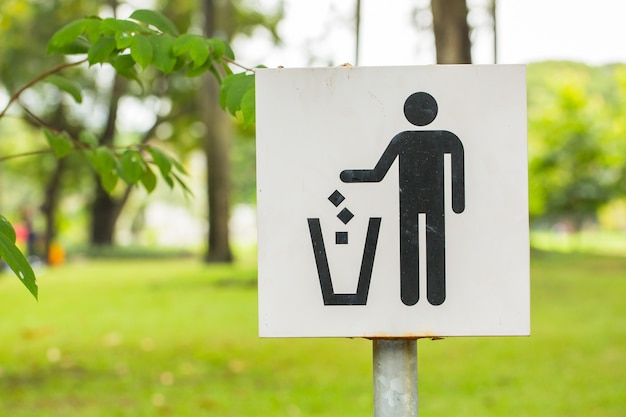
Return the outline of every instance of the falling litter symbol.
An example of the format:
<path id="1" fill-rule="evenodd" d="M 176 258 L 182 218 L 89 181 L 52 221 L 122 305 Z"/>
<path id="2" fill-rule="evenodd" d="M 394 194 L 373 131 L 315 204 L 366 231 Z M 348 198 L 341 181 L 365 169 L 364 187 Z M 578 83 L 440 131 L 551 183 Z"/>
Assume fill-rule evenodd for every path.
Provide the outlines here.
<path id="1" fill-rule="evenodd" d="M 345 197 L 337 190 L 335 190 L 328 198 L 329 201 L 336 207 L 338 207 L 345 199 Z"/>
<path id="2" fill-rule="evenodd" d="M 368 224 L 356 291 L 352 293 L 336 293 L 333 287 L 329 264 L 321 226 L 319 218 L 307 218 L 313 249 L 324 305 L 366 305 L 374 260 L 380 227 L 381 218 L 370 218 Z M 337 217 L 345 226 L 355 215 L 348 209 L 339 207 L 346 198 L 336 189 L 327 199 L 338 209 Z M 335 245 L 348 245 L 348 231 L 335 231 Z M 347 253 L 338 248 L 338 252 Z"/>
<path id="3" fill-rule="evenodd" d="M 354 215 L 351 211 L 346 208 L 342 209 L 337 216 L 344 224 L 347 224 L 354 216 Z"/>
<path id="4" fill-rule="evenodd" d="M 337 214 L 337 218 L 345 225 L 355 216 L 348 208 L 344 208 Z M 327 199 L 337 208 L 346 198 L 336 189 Z M 335 244 L 348 244 L 348 232 L 343 231 L 335 232 Z"/>

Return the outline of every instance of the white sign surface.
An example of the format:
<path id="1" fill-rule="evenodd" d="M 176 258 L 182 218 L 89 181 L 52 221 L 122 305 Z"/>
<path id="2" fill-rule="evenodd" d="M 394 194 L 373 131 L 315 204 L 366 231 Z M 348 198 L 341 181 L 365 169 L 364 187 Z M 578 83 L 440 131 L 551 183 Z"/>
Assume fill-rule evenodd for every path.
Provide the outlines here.
<path id="1" fill-rule="evenodd" d="M 258 70 L 256 77 L 258 217 L 259 229 L 259 331 L 261 337 L 422 337 L 478 335 L 527 335 L 530 331 L 526 101 L 525 70 L 523 66 L 354 67 Z"/>

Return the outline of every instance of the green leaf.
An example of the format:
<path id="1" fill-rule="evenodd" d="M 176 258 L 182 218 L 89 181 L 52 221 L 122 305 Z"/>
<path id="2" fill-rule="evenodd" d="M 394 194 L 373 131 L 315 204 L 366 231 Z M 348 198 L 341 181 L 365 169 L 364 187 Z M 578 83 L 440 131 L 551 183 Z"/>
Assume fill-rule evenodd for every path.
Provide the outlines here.
<path id="1" fill-rule="evenodd" d="M 103 188 L 106 192 L 110 193 L 114 190 L 118 180 L 118 175 L 116 171 L 110 171 L 99 173 L 100 181 Z"/>
<path id="2" fill-rule="evenodd" d="M 186 62 L 184 61 L 186 60 L 179 56 L 177 57 L 176 58 L 176 63 L 172 72 L 180 70 L 184 67 Z"/>
<path id="3" fill-rule="evenodd" d="M 127 33 L 150 33 L 149 30 L 132 21 L 120 19 L 110 18 L 105 18 L 102 22 L 100 29 L 102 35 L 107 36 L 113 36 L 118 33 L 122 32 Z"/>
<path id="4" fill-rule="evenodd" d="M 16 233 L 13 227 L 9 221 L 7 219 L 0 215 L 0 234 L 1 234 L 7 237 L 12 243 L 16 243 Z"/>
<path id="5" fill-rule="evenodd" d="M 134 39 L 132 35 L 128 33 L 124 32 L 116 32 L 114 36 L 116 43 L 116 48 L 119 50 L 123 50 L 130 47 L 132 44 Z"/>
<path id="6" fill-rule="evenodd" d="M 241 110 L 242 100 L 245 94 L 250 90 L 254 91 L 255 85 L 255 80 L 254 75 L 248 75 L 245 73 L 237 73 L 239 74 L 230 75 L 225 78 L 221 85 L 220 92 L 220 105 L 236 117 L 237 111 Z"/>
<path id="7" fill-rule="evenodd" d="M 144 174 L 145 164 L 141 155 L 138 151 L 130 149 L 124 152 L 119 159 L 119 163 L 118 167 L 120 175 L 128 184 L 136 184 Z"/>
<path id="8" fill-rule="evenodd" d="M 208 59 L 211 53 L 210 45 L 207 41 L 207 39 L 199 35 L 191 34 L 184 34 L 177 38 L 173 46 L 173 55 L 178 56 L 188 54 L 192 62 L 194 68 L 201 67 Z"/>
<path id="9" fill-rule="evenodd" d="M 220 39 L 216 38 L 212 38 L 205 40 L 210 50 L 211 56 L 215 59 L 221 59 L 221 57 L 225 55 L 226 49 L 226 42 Z"/>
<path id="10" fill-rule="evenodd" d="M 114 190 L 118 180 L 118 172 L 117 168 L 118 164 L 117 159 L 113 151 L 107 147 L 101 146 L 94 151 L 95 155 L 93 163 L 94 167 L 99 175 L 101 184 L 104 190 L 110 193 Z"/>
<path id="11" fill-rule="evenodd" d="M 240 110 L 243 120 L 243 124 L 244 128 L 249 126 L 255 123 L 255 90 L 256 89 L 252 88 L 245 93 L 241 100 Z"/>
<path id="12" fill-rule="evenodd" d="M 90 149 L 85 149 L 83 150 L 83 154 L 86 158 L 94 170 L 97 172 L 97 167 L 96 169 L 97 163 L 97 154 L 96 149 L 92 148 L 88 148 Z"/>
<path id="13" fill-rule="evenodd" d="M 94 167 L 99 174 L 107 173 L 116 170 L 117 164 L 117 159 L 112 150 L 104 146 L 100 146 L 95 151 L 95 163 Z"/>
<path id="14" fill-rule="evenodd" d="M 219 84 L 221 84 L 223 80 L 223 76 L 222 75 L 212 61 L 207 61 L 211 64 L 209 65 L 208 65 L 206 69 L 215 77 Z"/>
<path id="15" fill-rule="evenodd" d="M 229 75 L 233 75 L 233 72 L 228 63 L 222 60 L 221 63 L 222 68 L 224 72 L 227 76 Z"/>
<path id="16" fill-rule="evenodd" d="M 200 76 L 209 71 L 215 75 L 218 80 L 222 80 L 220 76 L 215 70 L 212 64 L 212 60 L 207 60 L 203 65 L 197 66 L 194 65 L 190 66 L 185 74 L 185 76 L 190 78 Z"/>
<path id="17" fill-rule="evenodd" d="M 184 191 L 186 195 L 193 196 L 193 192 L 191 190 L 183 180 L 179 176 L 174 173 L 172 173 L 172 176 L 174 179 Z"/>
<path id="18" fill-rule="evenodd" d="M 110 61 L 111 65 L 113 66 L 117 73 L 129 79 L 137 81 L 141 86 L 141 81 L 138 76 L 137 70 L 135 66 L 135 62 L 131 55 L 119 55 Z"/>
<path id="19" fill-rule="evenodd" d="M 210 46 L 209 45 L 204 38 L 196 38 L 196 40 L 192 41 L 190 46 L 189 53 L 190 58 L 193 62 L 193 66 L 197 68 L 203 65 L 208 59 L 211 54 Z"/>
<path id="20" fill-rule="evenodd" d="M 148 193 L 151 193 L 156 187 L 157 182 L 157 178 L 156 176 L 150 168 L 146 165 L 145 170 L 140 180 L 142 184 Z"/>
<path id="21" fill-rule="evenodd" d="M 78 103 L 82 103 L 82 92 L 80 87 L 75 83 L 67 78 L 56 74 L 52 74 L 43 80 L 54 85 L 61 90 L 71 95 L 74 100 Z"/>
<path id="22" fill-rule="evenodd" d="M 12 237 L 0 232 L 0 257 L 2 258 L 33 296 L 37 299 L 38 295 L 38 288 L 35 275 L 30 265 L 24 255 L 20 251 L 11 238 Z"/>
<path id="23" fill-rule="evenodd" d="M 144 69 L 152 63 L 153 55 L 153 51 L 151 43 L 146 36 L 141 35 L 137 35 L 133 37 L 133 41 L 130 47 L 131 51 L 131 57 Z"/>
<path id="24" fill-rule="evenodd" d="M 235 56 L 233 51 L 230 45 L 226 42 L 224 42 L 225 46 L 225 50 L 223 54 L 226 57 L 232 60 L 235 60 Z"/>
<path id="25" fill-rule="evenodd" d="M 102 19 L 96 16 L 97 17 L 92 17 L 85 19 L 85 27 L 84 32 L 87 38 L 92 44 L 96 42 L 101 36 L 101 32 L 100 30 L 102 22 Z"/>
<path id="26" fill-rule="evenodd" d="M 56 157 L 60 159 L 69 154 L 74 148 L 73 142 L 62 133 L 55 133 L 48 129 L 43 129 L 44 134 L 46 138 Z"/>
<path id="27" fill-rule="evenodd" d="M 176 57 L 184 54 L 188 52 L 194 39 L 199 37 L 199 35 L 191 34 L 184 34 L 175 39 L 173 47 L 173 53 Z"/>
<path id="28" fill-rule="evenodd" d="M 49 48 L 48 53 L 55 53 L 65 55 L 82 54 L 86 54 L 91 46 L 91 45 L 88 41 L 81 37 L 79 37 L 71 43 L 63 46 L 52 49 Z"/>
<path id="29" fill-rule="evenodd" d="M 99 142 L 95 135 L 91 132 L 86 130 L 84 130 L 79 133 L 79 137 L 78 138 L 80 142 L 88 146 L 88 147 L 95 148 L 99 145 Z"/>
<path id="30" fill-rule="evenodd" d="M 193 64 L 193 67 L 197 68 L 203 65 L 207 60 L 210 55 L 210 48 L 206 38 L 202 36 L 193 34 L 184 34 L 177 38 L 173 46 L 173 54 L 176 56 L 180 56 L 188 54 Z"/>
<path id="31" fill-rule="evenodd" d="M 80 36 L 83 34 L 85 27 L 85 23 L 86 19 L 80 19 L 69 23 L 54 33 L 52 37 L 48 43 L 47 50 L 48 53 L 56 53 L 70 45 Z"/>
<path id="32" fill-rule="evenodd" d="M 167 74 L 171 73 L 174 69 L 178 60 L 173 54 L 173 46 L 175 42 L 175 38 L 166 34 L 160 35 L 150 36 L 149 39 L 152 45 L 153 53 L 153 65 L 164 73 Z"/>
<path id="33" fill-rule="evenodd" d="M 171 190 L 174 186 L 174 182 L 172 178 L 168 175 L 169 176 L 163 176 L 163 178 L 168 185 Z"/>
<path id="34" fill-rule="evenodd" d="M 152 10 L 141 9 L 133 12 L 130 16 L 130 18 L 153 26 L 160 30 L 161 32 L 166 33 L 173 36 L 178 36 L 179 33 L 175 25 L 166 17 L 162 14 L 156 11 Z"/>
<path id="35" fill-rule="evenodd" d="M 103 63 L 109 60 L 116 48 L 116 43 L 114 37 L 102 37 L 95 42 L 88 52 L 88 61 L 91 66 L 98 63 Z"/>
<path id="36" fill-rule="evenodd" d="M 160 169 L 161 174 L 164 178 L 168 176 L 171 170 L 172 166 L 172 161 L 170 157 L 166 155 L 163 151 L 155 147 L 146 148 L 152 157 L 153 163 Z"/>
<path id="37" fill-rule="evenodd" d="M 126 54 L 124 55 L 119 55 L 112 60 L 111 64 L 115 69 L 116 71 L 120 72 L 128 70 L 133 69 L 136 63 L 134 59 L 133 59 L 131 55 Z"/>
<path id="38" fill-rule="evenodd" d="M 172 159 L 172 163 L 174 167 L 178 172 L 182 174 L 187 175 L 187 171 L 179 161 L 175 159 Z"/>

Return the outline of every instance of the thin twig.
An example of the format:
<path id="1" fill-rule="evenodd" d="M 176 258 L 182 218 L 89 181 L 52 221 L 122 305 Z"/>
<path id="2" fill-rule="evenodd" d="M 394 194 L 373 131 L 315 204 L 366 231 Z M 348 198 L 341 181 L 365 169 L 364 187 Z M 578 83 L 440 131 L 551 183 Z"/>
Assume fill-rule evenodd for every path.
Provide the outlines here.
<path id="1" fill-rule="evenodd" d="M 9 108 L 21 95 L 24 91 L 30 88 L 47 77 L 51 75 L 59 72 L 67 68 L 79 65 L 87 62 L 87 58 L 79 61 L 68 63 L 62 64 L 47 71 L 41 74 L 32 80 L 24 86 L 11 96 L 7 104 L 0 113 L 0 118 L 2 118 L 5 114 Z"/>
<path id="2" fill-rule="evenodd" d="M 10 155 L 0 157 L 0 163 L 1 163 L 8 160 L 27 156 L 39 155 L 44 154 L 51 153 L 54 151 L 50 148 L 46 148 L 44 149 L 43 149 L 32 151 L 21 153 Z"/>
<path id="3" fill-rule="evenodd" d="M 238 67 L 246 71 L 254 73 L 255 71 L 255 69 L 251 68 L 249 68 L 225 56 L 222 56 L 222 60 L 228 63 Z"/>
<path id="4" fill-rule="evenodd" d="M 41 127 L 47 128 L 48 129 L 54 133 L 61 133 L 61 131 L 55 127 L 44 121 L 29 110 L 24 104 L 19 101 L 18 102 L 18 103 L 25 113 L 37 124 Z"/>

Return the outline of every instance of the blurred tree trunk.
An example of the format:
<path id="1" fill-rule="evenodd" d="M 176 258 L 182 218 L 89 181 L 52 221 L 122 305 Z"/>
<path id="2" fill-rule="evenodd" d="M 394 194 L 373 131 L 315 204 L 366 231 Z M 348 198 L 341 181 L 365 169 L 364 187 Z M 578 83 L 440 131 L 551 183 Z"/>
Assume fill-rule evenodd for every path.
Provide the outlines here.
<path id="1" fill-rule="evenodd" d="M 433 19 L 433 27 L 435 38 L 437 64 L 468 64 L 472 63 L 471 54 L 470 30 L 467 20 L 468 8 L 465 0 L 431 0 L 431 8 Z"/>
<path id="2" fill-rule="evenodd" d="M 44 217 L 45 228 L 43 236 L 43 246 L 42 261 L 47 263 L 49 259 L 50 248 L 52 243 L 56 236 L 56 212 L 60 196 L 61 186 L 61 180 L 65 169 L 66 159 L 57 159 L 55 167 L 46 184 L 44 192 L 44 199 L 40 209 Z"/>
<path id="3" fill-rule="evenodd" d="M 95 195 L 91 207 L 91 223 L 89 239 L 90 246 L 112 246 L 114 242 L 115 225 L 120 213 L 130 194 L 130 188 L 127 189 L 122 198 L 116 199 L 104 190 L 97 175 L 94 175 L 95 189 Z M 112 147 L 114 143 L 119 103 L 126 87 L 126 82 L 124 78 L 116 73 L 114 77 L 109 102 L 107 119 L 104 130 L 99 140 L 100 145 Z M 115 15 L 118 4 L 118 0 L 106 0 Z"/>
<path id="4" fill-rule="evenodd" d="M 355 6 L 355 61 L 354 66 L 358 66 L 360 62 L 360 50 L 359 45 L 360 47 L 361 31 L 361 20 L 362 4 L 361 0 L 357 0 Z"/>
<path id="5" fill-rule="evenodd" d="M 493 63 L 496 64 L 498 63 L 498 39 L 497 34 L 498 30 L 497 23 L 497 0 L 490 0 L 489 9 L 490 14 L 492 19 L 493 41 Z"/>
<path id="6" fill-rule="evenodd" d="M 203 87 L 198 98 L 203 119 L 207 128 L 207 132 L 204 149 L 207 163 L 208 201 L 208 218 L 209 222 L 208 241 L 208 249 L 204 259 L 208 262 L 231 262 L 233 258 L 230 247 L 228 222 L 229 218 L 230 166 L 229 159 L 230 135 L 228 118 L 219 105 L 219 86 L 210 74 L 206 74 L 203 78 Z M 208 37 L 215 37 L 216 27 L 216 6 L 214 0 L 203 0 L 204 24 L 204 34 Z"/>
<path id="7" fill-rule="evenodd" d="M 94 174 L 94 179 L 96 186 L 95 196 L 91 206 L 90 244 L 93 246 L 112 246 L 114 241 L 114 236 L 115 224 L 123 206 L 127 200 L 130 192 L 128 190 L 121 199 L 116 199 L 107 193 L 101 186 L 98 176 Z M 115 74 L 109 105 L 107 121 L 103 132 L 100 138 L 100 144 L 106 146 L 112 146 L 114 141 L 119 101 L 123 94 L 126 82 L 121 76 Z"/>

